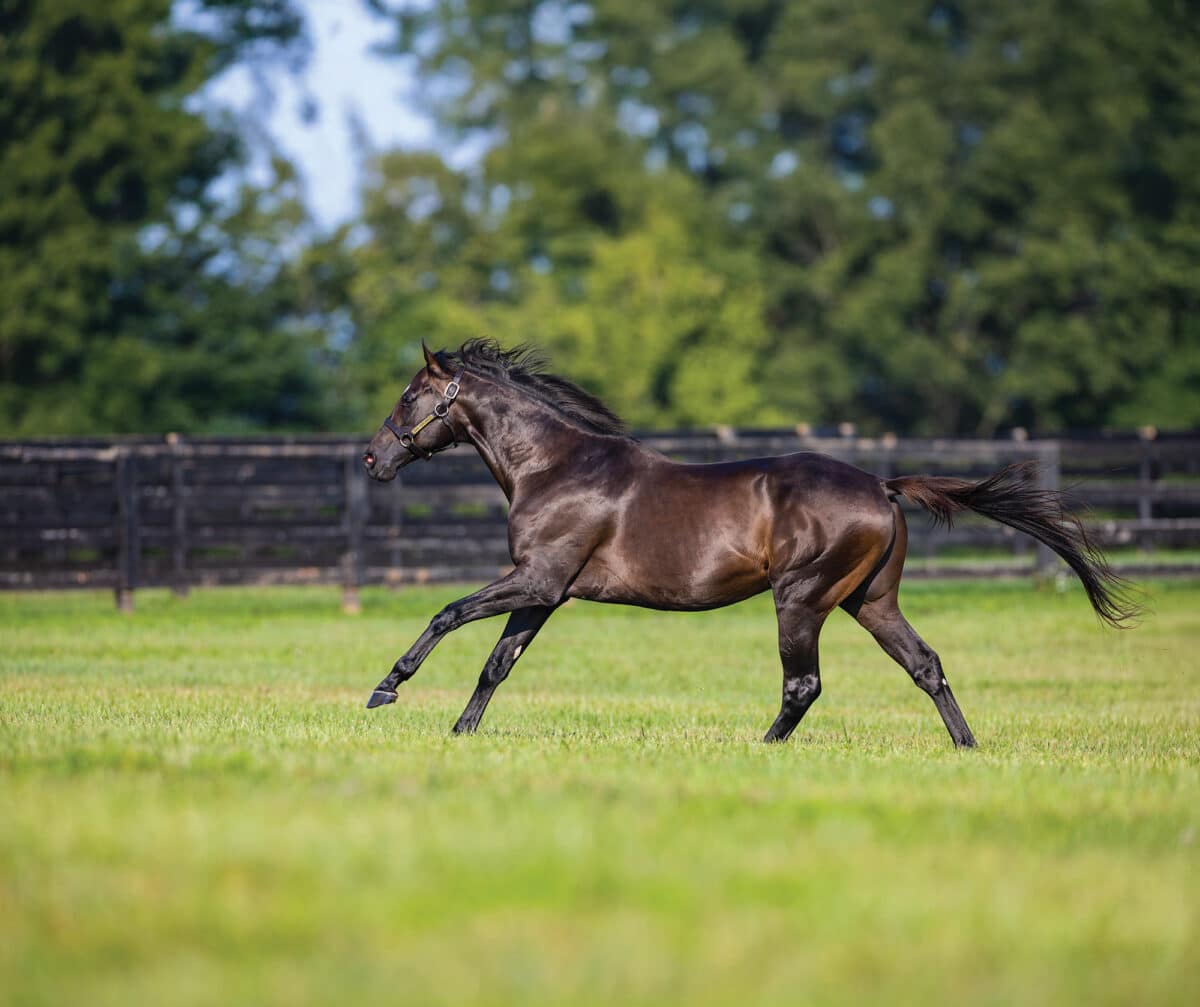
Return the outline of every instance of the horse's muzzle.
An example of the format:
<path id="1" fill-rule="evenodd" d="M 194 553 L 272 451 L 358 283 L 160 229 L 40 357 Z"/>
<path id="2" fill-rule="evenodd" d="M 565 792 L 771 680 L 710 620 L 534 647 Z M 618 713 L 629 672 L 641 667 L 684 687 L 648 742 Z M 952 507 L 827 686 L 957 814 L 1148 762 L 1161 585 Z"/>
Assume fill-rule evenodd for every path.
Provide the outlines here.
<path id="1" fill-rule="evenodd" d="M 362 461 L 367 474 L 373 479 L 384 482 L 394 479 L 398 472 L 410 459 L 404 458 L 394 459 L 390 461 L 384 461 L 372 451 L 368 450 L 362 456 Z"/>

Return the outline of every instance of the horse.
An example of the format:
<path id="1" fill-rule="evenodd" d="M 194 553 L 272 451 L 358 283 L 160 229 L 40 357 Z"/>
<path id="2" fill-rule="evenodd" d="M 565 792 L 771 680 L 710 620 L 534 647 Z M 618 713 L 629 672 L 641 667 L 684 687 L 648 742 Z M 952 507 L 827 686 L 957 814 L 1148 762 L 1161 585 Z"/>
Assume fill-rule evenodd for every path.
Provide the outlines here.
<path id="1" fill-rule="evenodd" d="M 822 691 L 817 642 L 825 620 L 838 606 L 850 614 L 931 698 L 955 746 L 966 748 L 977 744 L 935 652 L 907 622 L 897 602 L 908 538 L 900 496 L 923 508 L 942 524 L 969 510 L 1019 530 L 1054 550 L 1077 575 L 1098 617 L 1117 628 L 1137 615 L 1124 587 L 1076 519 L 1066 515 L 1060 493 L 1035 487 L 1035 463 L 1017 463 L 979 481 L 924 475 L 883 478 L 814 451 L 709 464 L 680 464 L 640 443 L 599 399 L 547 369 L 544 359 L 525 345 L 506 350 L 492 340 L 474 339 L 454 351 L 423 348 L 425 365 L 410 382 L 361 457 L 372 479 L 390 481 L 407 465 L 431 458 L 460 442 L 474 447 L 509 501 L 508 532 L 512 572 L 441 609 L 370 695 L 368 709 L 391 703 L 443 636 L 469 622 L 507 613 L 509 618 L 453 731 L 475 732 L 494 693 L 551 615 L 569 598 L 665 610 L 707 610 L 729 605 L 769 590 L 774 598 L 783 679 L 781 708 L 763 741 L 786 742 Z"/>

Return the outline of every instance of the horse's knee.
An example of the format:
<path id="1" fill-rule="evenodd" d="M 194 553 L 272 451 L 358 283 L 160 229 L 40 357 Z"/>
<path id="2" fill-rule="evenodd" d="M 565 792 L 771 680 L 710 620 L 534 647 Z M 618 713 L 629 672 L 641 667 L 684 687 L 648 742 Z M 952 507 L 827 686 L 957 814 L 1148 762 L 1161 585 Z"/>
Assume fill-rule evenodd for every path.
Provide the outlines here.
<path id="1" fill-rule="evenodd" d="M 931 695 L 939 691 L 946 682 L 938 655 L 931 650 L 924 654 L 908 669 L 913 682 L 922 690 Z"/>
<path id="2" fill-rule="evenodd" d="M 502 656 L 492 655 L 486 662 L 480 676 L 480 685 L 488 687 L 496 687 L 506 679 L 511 669 L 512 661 L 508 654 Z"/>
<path id="3" fill-rule="evenodd" d="M 429 625 L 430 632 L 436 635 L 443 635 L 457 628 L 461 623 L 458 613 L 451 607 L 447 607 L 434 616 Z"/>

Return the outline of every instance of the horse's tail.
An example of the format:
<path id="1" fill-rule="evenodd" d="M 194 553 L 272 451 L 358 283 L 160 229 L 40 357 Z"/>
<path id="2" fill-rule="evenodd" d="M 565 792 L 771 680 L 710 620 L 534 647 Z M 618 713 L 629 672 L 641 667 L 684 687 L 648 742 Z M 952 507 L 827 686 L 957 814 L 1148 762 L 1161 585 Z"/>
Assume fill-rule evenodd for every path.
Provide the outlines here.
<path id="1" fill-rule="evenodd" d="M 929 511 L 937 522 L 948 527 L 956 513 L 969 510 L 1026 533 L 1061 556 L 1080 579 L 1092 606 L 1102 620 L 1115 628 L 1125 628 L 1140 612 L 1139 606 L 1129 597 L 1130 584 L 1112 570 L 1101 551 L 1090 542 L 1084 528 L 1078 520 L 1064 511 L 1062 493 L 1036 487 L 1037 462 L 1022 462 L 1013 464 L 978 482 L 952 478 L 918 475 L 885 480 L 883 485 L 889 492 L 901 495 Z"/>

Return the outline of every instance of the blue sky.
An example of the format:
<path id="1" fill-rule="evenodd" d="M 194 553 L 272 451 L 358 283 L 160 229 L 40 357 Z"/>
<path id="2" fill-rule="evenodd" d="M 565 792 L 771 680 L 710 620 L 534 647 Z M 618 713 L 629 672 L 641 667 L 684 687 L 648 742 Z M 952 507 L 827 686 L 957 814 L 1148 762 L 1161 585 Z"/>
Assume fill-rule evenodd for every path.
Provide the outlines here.
<path id="1" fill-rule="evenodd" d="M 355 148 L 349 123 L 356 116 L 374 149 L 433 146 L 432 124 L 423 116 L 411 73 L 401 60 L 373 57 L 369 47 L 389 36 L 389 24 L 371 15 L 360 0 L 298 0 L 307 18 L 314 51 L 305 72 L 297 79 L 281 67 L 267 74 L 274 100 L 262 116 L 273 139 L 298 166 L 304 176 L 309 204 L 321 225 L 332 226 L 352 216 L 357 206 L 357 190 L 361 175 L 361 151 Z M 249 113 L 261 93 L 246 69 L 235 69 L 211 85 L 206 97 Z M 303 109 L 308 97 L 316 99 L 318 114 L 315 122 L 305 123 Z"/>

